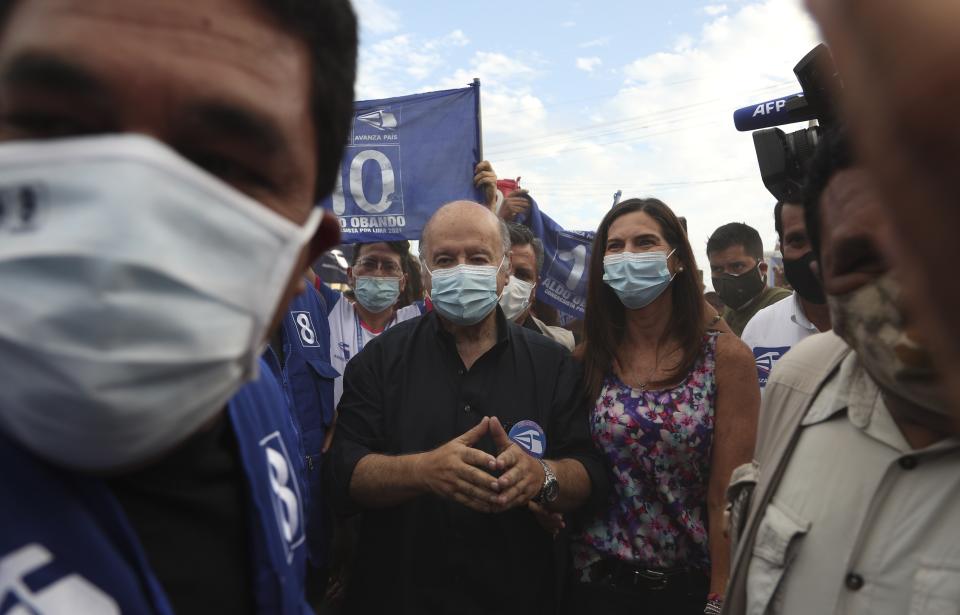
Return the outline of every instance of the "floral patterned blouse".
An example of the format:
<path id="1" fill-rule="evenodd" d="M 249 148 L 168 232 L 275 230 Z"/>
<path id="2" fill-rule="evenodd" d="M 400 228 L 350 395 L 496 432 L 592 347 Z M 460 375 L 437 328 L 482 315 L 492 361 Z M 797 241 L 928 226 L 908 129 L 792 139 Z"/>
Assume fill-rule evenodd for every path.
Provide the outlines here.
<path id="1" fill-rule="evenodd" d="M 591 430 L 594 441 L 605 456 L 612 474 L 612 490 L 606 510 L 588 521 L 573 542 L 574 566 L 581 572 L 601 558 L 615 558 L 631 564 L 657 569 L 688 567 L 709 571 L 706 500 L 709 478 L 716 392 L 715 375 L 716 331 L 705 335 L 703 353 L 685 380 L 674 388 L 655 391 L 643 391 L 628 386 L 612 373 L 606 377 L 595 408 L 591 414 Z"/>

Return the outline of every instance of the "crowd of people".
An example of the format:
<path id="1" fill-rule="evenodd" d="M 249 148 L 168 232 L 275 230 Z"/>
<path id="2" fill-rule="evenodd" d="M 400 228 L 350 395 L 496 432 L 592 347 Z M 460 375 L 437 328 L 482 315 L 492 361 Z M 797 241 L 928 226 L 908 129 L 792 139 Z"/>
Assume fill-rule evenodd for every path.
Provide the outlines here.
<path id="1" fill-rule="evenodd" d="M 960 336 L 954 316 L 960 287 L 943 267 L 956 261 L 953 167 L 960 141 L 947 113 L 960 94 L 960 47 L 951 27 L 960 11 L 936 0 L 909 3 L 808 0 L 844 75 L 845 90 L 835 93 L 842 120 L 826 129 L 807 168 L 802 200 L 770 203 L 787 287 L 775 285 L 758 231 L 735 220 L 714 230 L 706 245 L 714 293 L 706 291 L 682 217 L 657 198 L 628 198 L 607 211 L 593 236 L 584 319 L 564 325 L 536 296 L 544 268 L 544 245 L 526 223 L 533 201 L 525 189 L 498 195 L 496 172 L 487 160 L 472 169 L 482 202 L 454 201 L 437 208 L 422 231 L 416 256 L 407 240 L 354 243 L 344 294 L 326 284 L 310 265 L 339 241 L 338 220 L 315 204 L 332 192 L 351 117 L 358 28 L 349 1 L 166 0 L 162 9 L 147 0 L 9 0 L 0 8 L 0 613 L 75 614 L 310 613 L 779 614 L 956 613 L 960 608 L 960 537 L 951 522 L 960 515 Z"/>

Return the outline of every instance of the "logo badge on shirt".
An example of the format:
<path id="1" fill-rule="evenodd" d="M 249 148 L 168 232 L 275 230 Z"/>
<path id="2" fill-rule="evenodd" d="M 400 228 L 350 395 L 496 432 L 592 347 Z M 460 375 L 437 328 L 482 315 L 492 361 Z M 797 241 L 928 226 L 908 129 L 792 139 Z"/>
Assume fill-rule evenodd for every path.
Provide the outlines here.
<path id="1" fill-rule="evenodd" d="M 305 538 L 303 513 L 299 486 L 290 457 L 279 432 L 274 432 L 261 440 L 260 444 L 265 454 L 274 508 L 279 531 L 282 537 L 288 565 L 292 561 L 294 550 L 304 542 Z"/>
<path id="2" fill-rule="evenodd" d="M 344 342 L 339 342 L 337 345 L 341 353 L 340 359 L 345 363 L 349 361 L 351 357 L 350 345 Z"/>
<path id="3" fill-rule="evenodd" d="M 311 315 L 308 311 L 291 311 L 290 314 L 298 331 L 300 342 L 303 347 L 319 347 L 319 342 Z"/>
<path id="4" fill-rule="evenodd" d="M 546 447 L 546 437 L 544 431 L 535 421 L 525 420 L 517 423 L 509 430 L 509 438 L 516 443 L 529 454 L 537 458 L 542 458 Z"/>
<path id="5" fill-rule="evenodd" d="M 768 347 L 757 347 L 753 348 L 753 352 L 757 368 L 760 387 L 764 389 L 774 365 L 786 352 L 790 350 L 790 346 L 772 348 Z"/>

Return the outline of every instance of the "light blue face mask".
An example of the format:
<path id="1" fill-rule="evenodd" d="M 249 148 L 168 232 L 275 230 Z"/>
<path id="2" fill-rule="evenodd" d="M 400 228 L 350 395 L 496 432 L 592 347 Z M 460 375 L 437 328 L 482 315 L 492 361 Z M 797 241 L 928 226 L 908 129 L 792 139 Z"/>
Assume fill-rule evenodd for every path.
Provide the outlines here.
<path id="1" fill-rule="evenodd" d="M 400 278 L 391 277 L 358 276 L 356 280 L 354 292 L 358 302 L 370 312 L 379 313 L 393 306 L 397 301 L 400 291 Z"/>
<path id="2" fill-rule="evenodd" d="M 499 299 L 497 291 L 497 277 L 506 259 L 505 256 L 498 267 L 461 264 L 454 267 L 430 271 L 432 285 L 430 296 L 432 304 L 443 317 L 454 324 L 462 326 L 469 326 L 481 321 L 496 307 Z"/>
<path id="3" fill-rule="evenodd" d="M 626 308 L 630 309 L 639 309 L 648 305 L 660 296 L 673 279 L 667 264 L 668 259 L 676 250 L 668 254 L 663 252 L 623 252 L 605 256 L 603 281 L 613 289 Z"/>

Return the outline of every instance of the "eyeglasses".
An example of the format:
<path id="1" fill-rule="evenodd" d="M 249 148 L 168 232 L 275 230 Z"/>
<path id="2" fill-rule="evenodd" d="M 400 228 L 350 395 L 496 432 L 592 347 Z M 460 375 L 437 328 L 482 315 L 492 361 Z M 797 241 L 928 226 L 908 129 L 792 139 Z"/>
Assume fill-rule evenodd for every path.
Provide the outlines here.
<path id="1" fill-rule="evenodd" d="M 370 257 L 361 258 L 357 263 L 356 268 L 366 272 L 374 272 L 379 269 L 389 276 L 398 276 L 401 272 L 401 268 L 396 262 L 388 260 L 380 260 Z"/>

